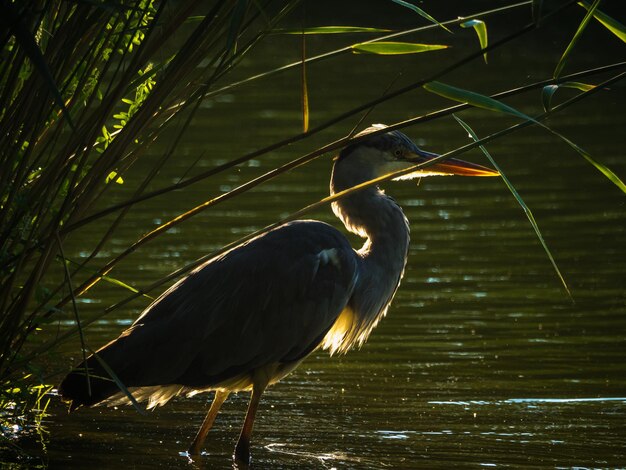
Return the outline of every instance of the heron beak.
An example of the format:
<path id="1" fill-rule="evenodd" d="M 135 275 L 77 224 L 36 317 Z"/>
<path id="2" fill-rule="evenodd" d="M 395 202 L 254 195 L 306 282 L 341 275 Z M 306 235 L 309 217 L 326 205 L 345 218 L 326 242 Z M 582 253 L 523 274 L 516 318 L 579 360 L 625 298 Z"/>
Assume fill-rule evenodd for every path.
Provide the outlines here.
<path id="1" fill-rule="evenodd" d="M 448 159 L 438 162 L 424 168 L 423 172 L 432 175 L 450 175 L 473 176 L 499 176 L 500 173 L 490 168 L 462 160 L 453 158 Z M 440 155 L 420 150 L 420 153 L 413 153 L 406 159 L 412 162 L 425 162 Z"/>

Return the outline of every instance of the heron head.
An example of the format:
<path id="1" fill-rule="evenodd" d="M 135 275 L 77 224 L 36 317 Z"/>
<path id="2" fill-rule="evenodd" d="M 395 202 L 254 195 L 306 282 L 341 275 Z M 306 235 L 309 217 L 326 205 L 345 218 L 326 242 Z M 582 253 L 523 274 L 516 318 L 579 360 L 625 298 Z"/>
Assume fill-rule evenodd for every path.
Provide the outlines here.
<path id="1" fill-rule="evenodd" d="M 359 167 L 373 178 L 413 167 L 418 164 L 427 162 L 440 155 L 422 150 L 410 139 L 400 131 L 395 130 L 384 133 L 376 134 L 366 138 L 344 148 L 337 161 L 349 160 L 352 168 Z M 483 166 L 457 159 L 450 158 L 426 166 L 408 174 L 395 178 L 395 180 L 410 179 L 426 176 L 445 175 L 484 176 L 498 176 L 498 172 Z M 374 124 L 358 134 L 354 137 L 362 137 L 388 127 L 382 124 Z"/>

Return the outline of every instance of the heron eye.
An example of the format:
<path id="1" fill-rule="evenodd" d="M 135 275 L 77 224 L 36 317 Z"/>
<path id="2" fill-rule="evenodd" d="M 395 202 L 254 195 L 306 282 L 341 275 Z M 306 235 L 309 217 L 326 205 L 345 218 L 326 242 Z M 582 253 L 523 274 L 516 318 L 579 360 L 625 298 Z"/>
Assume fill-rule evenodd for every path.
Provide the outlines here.
<path id="1" fill-rule="evenodd" d="M 398 158 L 402 157 L 403 153 L 402 149 L 399 148 L 394 151 L 395 158 L 396 157 Z"/>

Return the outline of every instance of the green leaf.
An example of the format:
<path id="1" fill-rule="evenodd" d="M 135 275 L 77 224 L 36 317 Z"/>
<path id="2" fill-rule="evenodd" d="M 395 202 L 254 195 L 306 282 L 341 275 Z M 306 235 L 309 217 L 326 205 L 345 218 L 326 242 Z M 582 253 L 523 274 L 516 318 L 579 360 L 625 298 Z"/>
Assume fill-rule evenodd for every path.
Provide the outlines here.
<path id="1" fill-rule="evenodd" d="M 595 88 L 595 85 L 591 85 L 578 82 L 564 82 L 564 83 L 545 86 L 542 91 L 542 103 L 545 111 L 547 112 L 552 109 L 551 105 L 551 101 L 554 94 L 559 88 L 571 88 L 578 89 L 584 92 Z"/>
<path id="2" fill-rule="evenodd" d="M 124 182 L 123 178 L 120 176 L 118 176 L 117 172 L 113 171 L 111 171 L 108 175 L 105 180 L 106 185 L 107 184 L 113 180 L 115 183 L 119 184 L 123 184 Z"/>
<path id="3" fill-rule="evenodd" d="M 429 21 L 441 27 L 447 31 L 452 33 L 446 26 L 439 22 L 430 15 L 420 8 L 406 1 L 402 0 L 391 0 L 395 3 L 410 9 Z"/>
<path id="4" fill-rule="evenodd" d="M 428 91 L 458 102 L 470 104 L 475 107 L 508 114 L 527 120 L 540 124 L 535 119 L 519 111 L 514 108 L 492 98 L 478 93 L 455 87 L 440 82 L 434 81 L 426 84 L 422 87 Z"/>
<path id="5" fill-rule="evenodd" d="M 548 85 L 543 88 L 542 93 L 542 102 L 544 110 L 547 112 L 551 110 L 551 103 L 552 97 L 556 91 L 560 87 L 557 85 Z"/>
<path id="6" fill-rule="evenodd" d="M 399 42 L 385 42 L 381 41 L 379 42 L 361 43 L 352 45 L 351 48 L 354 53 L 364 53 L 382 55 L 395 55 L 419 53 L 449 48 L 449 46 L 443 45 L 411 43 Z"/>
<path id="7" fill-rule="evenodd" d="M 570 290 L 562 274 L 559 269 L 553 256 L 546 243 L 535 219 L 531 211 L 523 200 L 522 198 L 501 169 L 484 146 L 480 145 L 479 147 L 490 162 L 498 172 L 506 185 L 524 211 L 540 242 L 569 297 L 573 300 Z M 458 123 L 466 130 L 471 138 L 475 141 L 479 141 L 480 139 L 471 128 L 471 127 L 453 113 L 453 116 Z"/>
<path id="8" fill-rule="evenodd" d="M 481 49 L 485 49 L 488 45 L 488 38 L 486 25 L 483 20 L 474 19 L 467 21 L 460 24 L 461 28 L 466 28 L 473 27 L 478 37 Z M 486 51 L 483 55 L 485 63 L 487 63 L 487 54 Z"/>
<path id="9" fill-rule="evenodd" d="M 622 192 L 626 193 L 626 186 L 616 174 L 604 165 L 596 161 L 583 149 L 561 134 L 557 132 L 533 118 L 513 108 L 490 97 L 480 94 L 441 83 L 433 81 L 428 83 L 423 86 L 426 90 L 447 98 L 460 102 L 469 104 L 473 106 L 493 111 L 501 112 L 513 115 L 532 122 L 540 126 L 561 139 L 577 152 L 619 188 Z"/>
<path id="10" fill-rule="evenodd" d="M 621 40 L 626 43 L 626 27 L 622 24 L 599 10 L 596 9 L 593 13 L 594 18 L 597 20 Z M 584 1 L 582 1 L 577 4 L 588 10 L 591 8 L 588 3 Z"/>
<path id="11" fill-rule="evenodd" d="M 305 36 L 302 36 L 302 57 L 301 80 L 302 93 L 301 98 L 302 109 L 303 125 L 303 133 L 308 132 L 309 128 L 309 100 L 307 79 L 306 66 L 306 41 Z"/>
<path id="12" fill-rule="evenodd" d="M 64 117 L 72 130 L 76 129 L 72 120 L 69 112 L 65 105 L 62 95 L 35 38 L 27 27 L 23 21 L 23 15 L 18 13 L 11 2 L 0 2 L 0 23 L 3 27 L 2 29 L 13 35 L 43 79 L 51 93 L 57 105 L 61 110 Z"/>
<path id="13" fill-rule="evenodd" d="M 292 35 L 311 34 L 335 34 L 358 33 L 383 33 L 392 31 L 387 29 L 374 28 L 370 27 L 341 26 L 321 26 L 317 27 L 313 27 L 301 29 L 278 29 L 271 32 L 275 34 L 288 34 Z"/>
<path id="14" fill-rule="evenodd" d="M 101 276 L 101 279 L 106 282 L 116 285 L 131 291 L 131 292 L 139 294 L 140 292 L 139 290 L 117 279 L 107 276 Z M 147 298 L 151 300 L 155 300 L 150 295 L 143 293 L 142 296 Z"/>
<path id="15" fill-rule="evenodd" d="M 546 127 L 552 133 L 560 138 L 572 148 L 576 151 L 592 165 L 618 187 L 623 192 L 626 194 L 626 185 L 614 172 L 604 165 L 596 161 L 590 154 L 573 142 L 561 134 L 553 130 Z"/>
<path id="16" fill-rule="evenodd" d="M 595 11 L 601 0 L 595 0 L 592 6 L 588 9 L 587 13 L 581 22 L 577 30 L 569 44 L 560 59 L 557 65 L 553 74 L 553 77 L 556 78 L 560 75 L 568 57 L 592 17 Z"/>

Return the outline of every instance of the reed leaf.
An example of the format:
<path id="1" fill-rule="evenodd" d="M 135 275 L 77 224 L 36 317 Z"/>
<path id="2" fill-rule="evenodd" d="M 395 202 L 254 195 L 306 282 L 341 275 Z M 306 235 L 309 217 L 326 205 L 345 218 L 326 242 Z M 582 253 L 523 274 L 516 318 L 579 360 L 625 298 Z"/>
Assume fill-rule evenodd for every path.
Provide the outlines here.
<path id="1" fill-rule="evenodd" d="M 472 27 L 476 33 L 478 38 L 481 49 L 486 49 L 488 45 L 488 36 L 486 24 L 484 21 L 477 19 L 471 19 L 473 20 L 466 21 L 458 25 L 463 28 L 468 28 Z M 488 63 L 486 51 L 483 55 L 484 60 L 486 64 Z"/>
<path id="2" fill-rule="evenodd" d="M 390 32 L 390 30 L 386 29 L 370 27 L 344 26 L 319 26 L 317 27 L 312 27 L 300 29 L 277 29 L 272 31 L 273 34 L 281 34 L 298 35 L 303 34 L 308 35 L 331 34 L 342 34 L 365 33 L 383 33 Z"/>
<path id="3" fill-rule="evenodd" d="M 413 11 L 427 20 L 442 28 L 448 32 L 452 33 L 446 26 L 435 19 L 425 11 L 413 4 L 409 2 L 402 0 L 391 0 L 395 3 L 402 6 L 412 10 Z"/>
<path id="4" fill-rule="evenodd" d="M 596 86 L 592 85 L 578 82 L 563 82 L 563 83 L 547 85 L 542 89 L 542 101 L 543 107 L 545 111 L 549 111 L 551 108 L 552 97 L 556 92 L 559 88 L 567 88 L 576 89 L 580 90 L 584 92 L 592 89 Z"/>
<path id="5" fill-rule="evenodd" d="M 506 104 L 485 95 L 474 92 L 435 81 L 424 84 L 423 88 L 430 92 L 455 101 L 472 105 L 472 106 L 492 111 L 508 114 L 525 120 L 534 121 L 531 117 Z"/>
<path id="6" fill-rule="evenodd" d="M 25 26 L 21 18 L 14 9 L 14 4 L 7 2 L 0 3 L 0 24 L 4 23 L 6 30 L 12 33 L 20 44 L 43 79 L 51 94 L 52 94 L 57 105 L 61 110 L 71 129 L 76 130 L 69 112 L 66 107 L 60 91 L 53 77 L 49 67 L 34 37 Z"/>
<path id="7" fill-rule="evenodd" d="M 587 25 L 593 16 L 595 11 L 600 3 L 601 0 L 595 0 L 591 7 L 588 9 L 587 13 L 581 22 L 578 28 L 560 59 L 555 69 L 553 75 L 555 79 L 559 77 L 566 62 L 568 57 L 581 36 Z"/>
<path id="8" fill-rule="evenodd" d="M 540 126 L 559 138 L 579 154 L 605 176 L 623 192 L 626 193 L 626 185 L 614 172 L 604 165 L 598 162 L 586 151 L 566 137 L 535 119 L 523 113 L 508 105 L 484 95 L 437 82 L 432 82 L 424 85 L 424 89 L 450 99 L 469 104 L 473 106 L 497 112 L 509 114 L 523 119 Z M 587 89 L 588 92 L 594 89 Z"/>
<path id="9" fill-rule="evenodd" d="M 309 129 L 309 102 L 308 89 L 306 67 L 306 40 L 304 35 L 302 35 L 302 50 L 302 57 L 301 80 L 301 103 L 302 107 L 303 133 L 307 133 Z"/>
<path id="10" fill-rule="evenodd" d="M 297 61 L 249 77 L 223 86 L 211 91 L 204 96 L 211 97 L 251 82 L 285 72 L 293 68 L 300 66 L 301 62 Z M 366 42 L 372 42 L 385 41 L 412 34 L 431 30 L 439 26 L 433 24 L 404 30 L 396 32 L 373 39 Z M 530 0 L 518 3 L 474 13 L 472 16 L 477 16 L 486 17 L 528 6 Z M 311 63 L 330 59 L 337 56 L 348 52 L 352 52 L 352 46 L 347 46 L 308 58 L 306 63 Z M 453 25 L 466 21 L 466 18 L 456 18 L 445 21 L 442 24 Z M 524 32 L 528 32 L 532 28 L 524 28 Z M 505 43 L 512 39 L 512 38 L 500 42 Z"/>
<path id="11" fill-rule="evenodd" d="M 498 172 L 507 187 L 523 210 L 556 273 L 568 296 L 573 301 L 572 295 L 568 285 L 557 264 L 541 232 L 532 212 L 505 174 L 493 158 L 484 145 L 479 145 L 479 148 Z M 472 139 L 477 143 L 480 139 L 470 126 L 457 116 L 453 114 L 454 119 L 461 125 Z"/>
<path id="12" fill-rule="evenodd" d="M 445 49 L 450 47 L 446 45 L 426 44 L 399 42 L 384 42 L 359 43 L 351 46 L 354 53 L 362 53 L 380 55 L 398 55 L 419 53 Z"/>
<path id="13" fill-rule="evenodd" d="M 621 23 L 603 12 L 596 8 L 592 13 L 594 18 L 598 21 L 623 42 L 626 42 L 626 26 Z M 582 1 L 577 3 L 590 12 L 592 8 L 586 1 Z"/>

